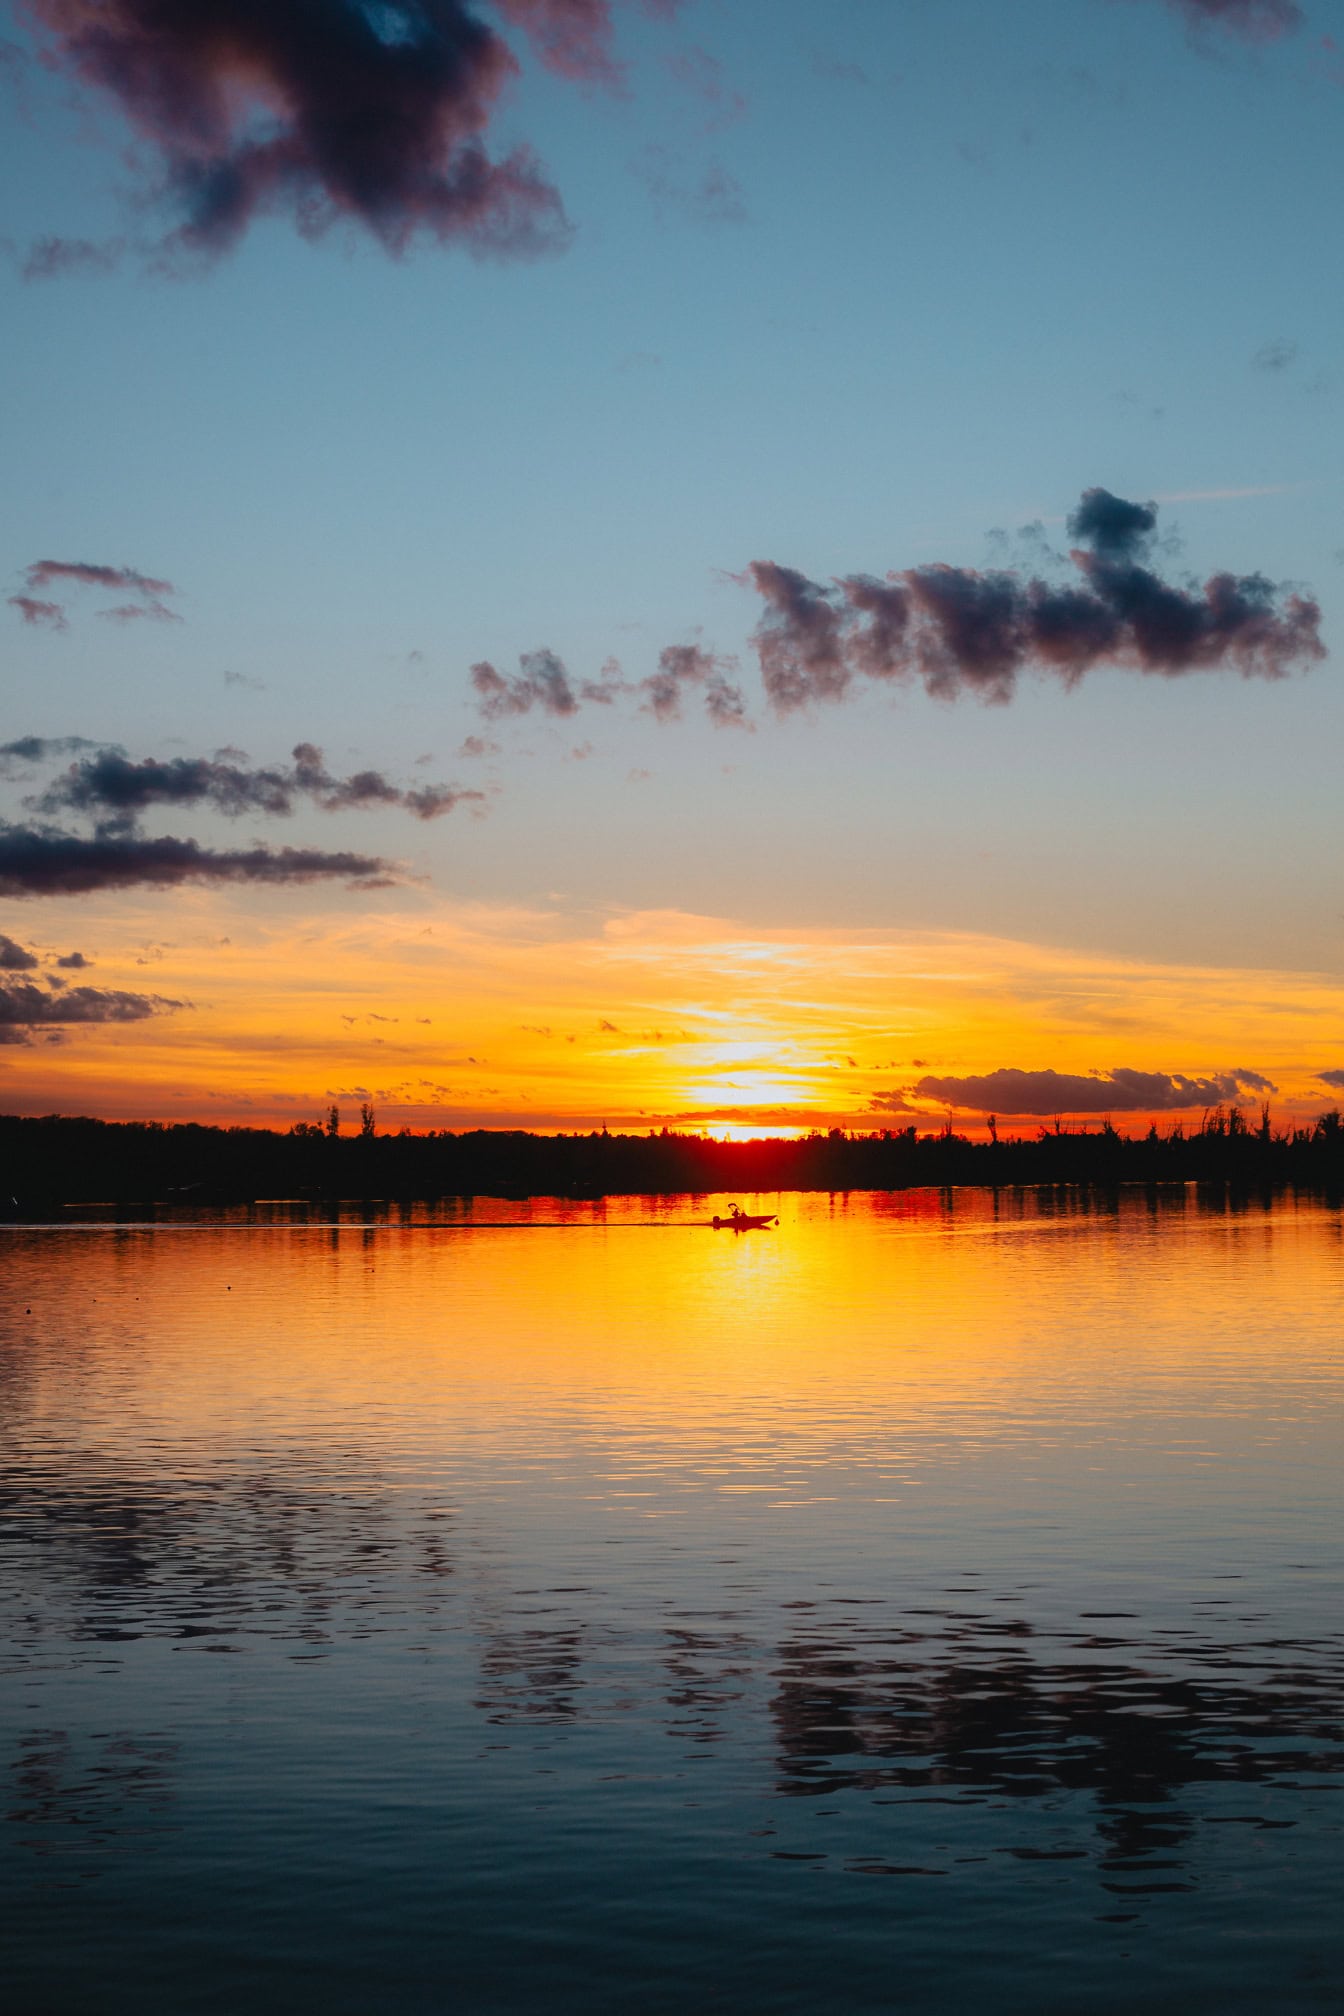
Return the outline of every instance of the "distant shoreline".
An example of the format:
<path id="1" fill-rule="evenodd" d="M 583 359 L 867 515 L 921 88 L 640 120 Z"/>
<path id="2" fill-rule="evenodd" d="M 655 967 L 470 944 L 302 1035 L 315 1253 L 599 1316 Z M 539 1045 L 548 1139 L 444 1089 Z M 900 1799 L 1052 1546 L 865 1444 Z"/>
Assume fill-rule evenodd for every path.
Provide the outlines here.
<path id="1" fill-rule="evenodd" d="M 1041 1128 L 1034 1136 L 975 1143 L 951 1131 L 920 1136 L 911 1128 L 859 1135 L 836 1129 L 794 1140 L 723 1141 L 681 1133 L 537 1135 L 519 1132 L 329 1135 L 316 1126 L 281 1131 L 184 1123 L 107 1122 L 85 1117 L 0 1115 L 0 1214 L 27 1221 L 58 1220 L 71 1208 L 208 1207 L 255 1203 L 420 1202 L 452 1198 L 592 1200 L 605 1197 L 905 1190 L 971 1186 L 991 1188 L 1193 1183 L 1268 1189 L 1344 1190 L 1344 1119 L 1337 1110 L 1321 1114 L 1311 1125 L 1277 1131 L 1221 1109 L 1205 1115 L 1199 1127 L 1129 1137 L 1108 1124 L 1096 1129 Z"/>

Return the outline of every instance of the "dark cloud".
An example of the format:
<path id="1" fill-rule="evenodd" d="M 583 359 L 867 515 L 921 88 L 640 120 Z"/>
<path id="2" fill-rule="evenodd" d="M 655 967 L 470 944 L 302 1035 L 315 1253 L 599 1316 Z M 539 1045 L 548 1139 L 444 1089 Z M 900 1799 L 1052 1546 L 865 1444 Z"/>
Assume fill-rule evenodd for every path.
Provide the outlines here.
<path id="1" fill-rule="evenodd" d="M 46 559 L 31 564 L 24 569 L 24 578 L 28 589 L 38 589 L 65 582 L 140 595 L 149 602 L 177 593 L 172 583 L 142 574 L 138 570 L 84 562 L 68 562 Z"/>
<path id="2" fill-rule="evenodd" d="M 794 570 L 770 561 L 756 561 L 749 565 L 748 576 L 768 606 L 754 636 L 768 698 L 778 711 L 786 712 L 813 701 L 839 701 L 847 695 L 853 673 L 848 654 L 848 613 L 831 592 Z M 906 618 L 904 597 L 893 603 L 903 632 Z M 872 588 L 879 596 L 885 592 L 874 582 Z"/>
<path id="3" fill-rule="evenodd" d="M 154 168 L 153 191 L 181 220 L 158 249 L 161 261 L 215 257 L 234 246 L 260 215 L 280 213 L 310 240 L 342 217 L 362 223 L 394 255 L 418 237 L 459 242 L 478 254 L 527 255 L 562 245 L 570 234 L 561 199 L 527 145 L 492 160 L 484 141 L 503 89 L 521 70 L 517 56 L 472 0 L 194 0 L 187 5 L 150 0 L 27 0 L 48 62 L 115 101 Z M 528 37 L 545 68 L 579 82 L 618 86 L 609 0 L 495 0 L 496 11 Z M 91 260 L 60 249 L 73 241 L 45 240 L 37 272 Z M 669 14 L 668 0 L 645 0 L 646 12 Z"/>
<path id="4" fill-rule="evenodd" d="M 859 676 L 878 681 L 920 680 L 930 694 L 951 699 L 968 690 L 988 701 L 1007 702 L 1022 671 L 1035 667 L 1071 686 L 1096 664 L 1110 663 L 1170 677 L 1198 670 L 1234 669 L 1243 675 L 1276 678 L 1327 655 L 1319 637 L 1320 609 L 1313 599 L 1258 575 L 1213 574 L 1202 586 L 1167 582 L 1153 568 L 1157 509 L 1096 488 L 1086 491 L 1067 524 L 1076 544 L 1069 556 L 1081 579 L 1063 584 L 1013 569 L 976 570 L 934 563 L 874 577 L 853 575 L 823 585 L 773 561 L 753 561 L 742 579 L 755 587 L 767 606 L 753 636 L 768 697 L 780 715 L 815 702 L 843 700 Z"/>
<path id="5" fill-rule="evenodd" d="M 126 1024 L 187 1007 L 189 1003 L 160 996 L 83 986 L 52 993 L 31 982 L 0 981 L 0 1043 L 26 1042 L 31 1029 L 87 1024 Z"/>
<path id="6" fill-rule="evenodd" d="M 57 958 L 56 963 L 58 968 L 79 970 L 86 969 L 92 962 L 81 952 L 77 950 Z"/>
<path id="7" fill-rule="evenodd" d="M 82 736 L 47 738 L 26 735 L 0 746 L 0 778 L 11 776 L 15 766 L 40 763 L 88 749 L 107 750 L 110 746 Z"/>
<path id="8" fill-rule="evenodd" d="M 520 672 L 515 675 L 501 674 L 489 661 L 482 661 L 471 666 L 471 679 L 483 718 L 490 720 L 526 715 L 537 709 L 555 719 L 566 719 L 577 713 L 582 702 L 609 704 L 625 689 L 616 661 L 609 659 L 597 681 L 583 681 L 576 687 L 560 656 L 547 647 L 520 655 Z"/>
<path id="9" fill-rule="evenodd" d="M 1103 1074 L 1075 1075 L 1049 1069 L 1030 1071 L 1007 1067 L 984 1074 L 961 1076 L 924 1076 L 909 1091 L 915 1097 L 970 1111 L 1041 1117 L 1049 1115 L 1171 1110 L 1211 1106 L 1248 1096 L 1275 1092 L 1276 1086 L 1262 1074 L 1245 1068 L 1201 1078 L 1117 1067 Z M 901 1095 L 891 1095 L 902 1102 L 891 1110 L 909 1111 Z M 889 1101 L 881 1095 L 873 1104 L 884 1107 Z"/>
<path id="10" fill-rule="evenodd" d="M 715 726 L 751 727 L 740 688 L 728 680 L 727 673 L 736 669 L 736 659 L 715 654 L 698 645 L 677 644 L 666 647 L 660 652 L 657 671 L 641 682 L 638 690 L 646 695 L 645 708 L 659 723 L 680 719 L 683 698 L 689 688 L 703 692 L 707 714 Z"/>
<path id="11" fill-rule="evenodd" d="M 396 879 L 392 865 L 379 857 L 306 848 L 210 849 L 193 840 L 168 836 L 151 838 L 129 833 L 103 833 L 89 839 L 49 827 L 23 827 L 0 821 L 0 897 L 71 895 L 139 886 L 168 887 L 190 882 L 277 885 L 336 879 L 359 886 L 380 886 Z"/>
<path id="12" fill-rule="evenodd" d="M 40 963 L 36 955 L 28 951 L 4 934 L 0 932 L 0 971 L 11 972 L 28 971 L 36 969 Z"/>
<path id="13" fill-rule="evenodd" d="M 57 602 L 17 594 L 8 598 L 9 605 L 19 611 L 23 621 L 33 627 L 44 626 L 59 630 L 68 628 L 63 608 Z"/>
<path id="14" fill-rule="evenodd" d="M 1344 1091 L 1344 1070 L 1324 1070 L 1317 1074 L 1321 1082 L 1337 1090 Z"/>
<path id="15" fill-rule="evenodd" d="M 292 768 L 248 768 L 224 758 L 241 752 L 221 751 L 216 757 L 130 760 L 120 751 L 104 750 L 76 762 L 32 803 L 39 812 L 82 811 L 110 829 L 127 827 L 152 805 L 205 805 L 232 818 L 248 812 L 287 817 L 301 799 L 329 812 L 385 805 L 403 807 L 424 821 L 444 815 L 464 800 L 483 801 L 484 793 L 443 784 L 404 790 L 373 769 L 338 778 L 327 769 L 320 747 L 304 742 L 294 746 Z"/>
<path id="16" fill-rule="evenodd" d="M 1274 41 L 1303 25 L 1305 15 L 1297 0 L 1166 0 L 1166 4 L 1186 21 L 1193 31 L 1214 26 L 1250 42 Z"/>

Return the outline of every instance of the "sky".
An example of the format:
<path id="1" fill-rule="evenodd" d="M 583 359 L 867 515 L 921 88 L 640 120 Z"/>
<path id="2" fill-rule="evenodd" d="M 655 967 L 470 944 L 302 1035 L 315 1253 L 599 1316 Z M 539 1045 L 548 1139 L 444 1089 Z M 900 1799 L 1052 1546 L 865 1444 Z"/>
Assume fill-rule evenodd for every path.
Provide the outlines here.
<path id="1" fill-rule="evenodd" d="M 724 1134 L 916 1125 L 1030 1132 L 1055 1116 L 1163 1129 L 1227 1102 L 1302 1123 L 1343 1093 L 1341 278 L 1332 243 L 1344 128 L 1344 0 L 536 0 L 15 0 L 0 9 L 0 269 L 6 364 L 0 506 L 0 1108 L 281 1125 L 370 1101 L 381 1127 L 685 1128 Z"/>

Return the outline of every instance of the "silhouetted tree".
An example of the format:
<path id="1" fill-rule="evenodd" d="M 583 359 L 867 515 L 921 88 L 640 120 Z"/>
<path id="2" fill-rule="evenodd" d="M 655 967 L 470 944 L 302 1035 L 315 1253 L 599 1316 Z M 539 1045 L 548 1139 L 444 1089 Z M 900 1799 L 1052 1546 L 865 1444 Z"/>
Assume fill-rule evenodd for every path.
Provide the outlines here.
<path id="1" fill-rule="evenodd" d="M 367 1140 L 373 1139 L 375 1135 L 375 1110 L 371 1102 L 366 1101 L 361 1103 L 360 1110 L 360 1138 Z"/>
<path id="2" fill-rule="evenodd" d="M 339 1137 L 340 1127 L 340 1115 L 338 1106 L 333 1103 L 329 1108 L 326 1116 L 325 1129 L 327 1136 L 333 1140 Z"/>

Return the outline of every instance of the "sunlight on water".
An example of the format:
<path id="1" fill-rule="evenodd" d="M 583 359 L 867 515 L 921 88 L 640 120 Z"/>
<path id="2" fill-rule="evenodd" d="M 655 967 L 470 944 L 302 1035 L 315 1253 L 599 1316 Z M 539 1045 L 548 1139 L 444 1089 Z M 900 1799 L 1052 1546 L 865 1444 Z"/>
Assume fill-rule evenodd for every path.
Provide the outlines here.
<path id="1" fill-rule="evenodd" d="M 0 1868 L 11 1919 L 9 1974 L 24 2009 L 376 2009 L 934 2010 L 1325 2009 L 1343 1957 L 1332 1911 L 1344 1775 L 1344 1639 L 1340 1629 L 1341 1211 L 1322 1200 L 1209 1206 L 1180 1188 L 1106 1199 L 979 1192 L 740 1200 L 782 1222 L 743 1236 L 706 1227 L 724 1198 L 455 1204 L 321 1225 L 282 1205 L 195 1222 L 4 1229 L 0 1352 L 4 1799 Z"/>

